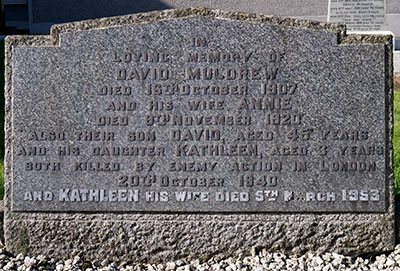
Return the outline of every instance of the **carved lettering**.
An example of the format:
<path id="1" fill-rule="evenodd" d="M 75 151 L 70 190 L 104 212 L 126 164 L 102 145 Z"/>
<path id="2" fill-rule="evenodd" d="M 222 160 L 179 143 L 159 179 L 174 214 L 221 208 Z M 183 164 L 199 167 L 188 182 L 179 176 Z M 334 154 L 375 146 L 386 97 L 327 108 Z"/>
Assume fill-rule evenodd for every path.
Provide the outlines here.
<path id="1" fill-rule="evenodd" d="M 283 114 L 275 113 L 267 113 L 266 115 L 265 113 L 264 123 L 267 125 L 298 125 L 302 123 L 302 118 L 301 114 L 281 113 Z"/>
<path id="2" fill-rule="evenodd" d="M 112 162 L 95 162 L 90 161 L 86 162 L 75 162 L 75 164 L 73 168 L 74 171 L 101 171 L 108 172 L 119 171 L 121 168 L 120 163 Z"/>
<path id="3" fill-rule="evenodd" d="M 246 172 L 247 171 L 270 171 L 274 172 L 281 171 L 282 169 L 282 161 L 259 161 L 249 162 L 245 161 L 247 162 L 233 162 L 230 167 L 231 170 L 234 171 Z"/>
<path id="4" fill-rule="evenodd" d="M 289 145 L 290 146 L 281 145 L 283 146 L 275 145 L 277 146 L 272 146 L 270 150 L 270 155 L 273 156 L 305 156 L 307 155 L 309 151 L 307 146 L 302 145 L 296 146 L 298 145 L 293 146 Z"/>
<path id="5" fill-rule="evenodd" d="M 167 68 L 146 68 L 143 67 L 139 68 L 132 68 L 131 70 L 122 68 L 117 70 L 116 75 L 116 79 L 119 80 L 135 80 L 139 81 L 152 80 L 165 80 L 163 81 L 170 79 L 171 73 L 171 71 Z"/>
<path id="6" fill-rule="evenodd" d="M 249 67 L 235 68 L 198 68 L 200 67 L 195 68 L 187 67 L 185 70 L 185 80 L 271 80 L 275 79 L 277 75 L 278 69 L 277 67 L 255 67 L 247 68 Z"/>
<path id="7" fill-rule="evenodd" d="M 132 111 L 136 110 L 137 106 L 136 102 L 130 101 L 110 101 L 106 106 L 106 110 L 109 111 Z"/>
<path id="8" fill-rule="evenodd" d="M 231 62 L 238 62 L 245 63 L 249 61 L 250 57 L 253 53 L 251 52 L 209 52 L 205 53 L 199 52 L 189 52 L 186 57 L 187 62 L 210 62 L 215 63 L 224 62 L 222 63 Z"/>
<path id="9" fill-rule="evenodd" d="M 187 102 L 187 106 L 189 110 L 224 110 L 224 101 L 212 101 L 200 100 L 196 101 L 192 100 L 190 100 Z"/>
<path id="10" fill-rule="evenodd" d="M 169 195 L 167 191 L 160 191 L 162 192 L 154 191 L 146 191 L 145 196 L 145 200 L 147 201 L 156 202 L 160 201 L 161 202 L 165 202 L 169 201 Z"/>
<path id="11" fill-rule="evenodd" d="M 87 201 L 98 202 L 108 202 L 112 201 L 125 202 L 139 202 L 139 190 L 130 190 L 124 189 L 114 190 L 92 189 L 59 189 L 59 201 L 66 202 L 76 201 L 83 202 Z"/>
<path id="12" fill-rule="evenodd" d="M 50 191 L 28 191 L 24 193 L 24 201 L 52 201 L 54 197 L 54 194 Z"/>
<path id="13" fill-rule="evenodd" d="M 248 192 L 230 191 L 228 192 L 216 192 L 215 196 L 215 200 L 218 202 L 222 202 L 220 201 L 227 202 L 248 202 L 250 199 L 249 193 Z"/>
<path id="14" fill-rule="evenodd" d="M 235 138 L 236 141 L 270 141 L 274 139 L 274 132 L 270 131 L 239 131 L 238 130 L 237 135 Z"/>
<path id="15" fill-rule="evenodd" d="M 322 140 L 361 140 L 368 140 L 369 136 L 368 130 L 359 129 L 353 130 L 332 129 L 325 129 L 321 131 L 321 136 Z"/>
<path id="16" fill-rule="evenodd" d="M 25 165 L 25 170 L 28 171 L 60 171 L 61 169 L 61 163 L 57 162 L 26 162 Z"/>
<path id="17" fill-rule="evenodd" d="M 263 98 L 242 98 L 239 103 L 238 108 L 240 110 L 266 110 L 270 111 L 281 110 L 288 110 L 292 109 L 291 104 L 291 98 L 289 97 L 265 97 Z"/>
<path id="18" fill-rule="evenodd" d="M 114 141 L 115 139 L 115 134 L 114 132 L 100 131 L 89 130 L 87 131 L 81 131 L 76 133 L 75 136 L 76 140 L 79 141 Z"/>
<path id="19" fill-rule="evenodd" d="M 128 96 L 132 94 L 132 88 L 128 86 L 105 86 L 99 89 L 99 95 L 106 96 L 122 96 L 120 95 Z"/>
<path id="20" fill-rule="evenodd" d="M 177 191 L 179 192 L 175 192 L 176 201 L 189 201 L 194 200 L 192 201 L 208 202 L 209 200 L 209 192 L 199 192 L 181 191 Z"/>
<path id="21" fill-rule="evenodd" d="M 369 172 L 376 171 L 377 167 L 376 162 L 374 161 L 353 161 L 331 160 L 321 160 L 319 164 L 319 169 L 322 171 L 344 172 Z"/>
<path id="22" fill-rule="evenodd" d="M 103 116 L 101 117 L 97 117 L 97 126 L 127 126 L 128 124 L 128 117 L 115 117 Z"/>
<path id="23" fill-rule="evenodd" d="M 156 139 L 156 135 L 155 131 L 149 130 L 145 131 L 136 131 L 128 132 L 128 138 L 127 136 L 128 141 L 135 141 L 144 142 L 142 141 L 150 142 L 154 142 Z"/>
<path id="24" fill-rule="evenodd" d="M 134 62 L 138 63 L 139 62 L 168 62 L 169 60 L 169 55 L 168 53 L 149 51 L 129 51 L 127 52 L 113 52 L 111 55 L 111 61 L 114 62 L 122 62 L 127 63 Z"/>
<path id="25" fill-rule="evenodd" d="M 199 144 L 200 145 L 194 144 L 178 144 L 176 147 L 176 153 L 175 151 L 176 156 L 258 156 L 258 145 L 254 144 L 225 144 L 227 145 L 219 144 L 207 144 L 203 145 Z"/>
<path id="26" fill-rule="evenodd" d="M 22 146 L 17 148 L 16 153 L 17 156 L 46 156 L 47 152 L 47 148 L 45 147 L 27 146 L 26 147 Z"/>
<path id="27" fill-rule="evenodd" d="M 169 187 L 167 186 L 176 187 L 221 187 L 225 185 L 225 181 L 223 178 L 217 177 L 194 177 L 188 176 L 180 177 L 164 175 L 162 176 L 161 177 L 161 181 L 160 185 L 164 187 Z"/>
<path id="28" fill-rule="evenodd" d="M 187 172 L 201 172 L 214 171 L 217 164 L 217 162 L 180 162 L 176 161 L 178 162 L 171 162 L 170 161 L 168 170 L 174 172 L 180 172 L 178 171 Z"/>
<path id="29" fill-rule="evenodd" d="M 193 115 L 171 114 L 149 114 L 145 116 L 145 124 L 148 126 L 164 126 L 168 125 L 175 126 L 212 126 L 216 125 L 221 126 L 230 126 L 251 125 L 251 117 L 247 115 L 223 115 L 225 114 L 217 115 Z"/>
<path id="30" fill-rule="evenodd" d="M 79 156 L 80 154 L 80 148 L 77 146 L 59 146 L 57 150 L 57 154 L 60 156 Z"/>
<path id="31" fill-rule="evenodd" d="M 28 138 L 31 141 L 62 141 L 66 139 L 65 134 L 64 132 L 45 131 L 31 131 Z"/>
<path id="32" fill-rule="evenodd" d="M 166 152 L 165 151 L 165 147 L 161 146 L 95 146 L 91 148 L 91 154 L 94 156 L 102 156 L 100 157 L 111 156 L 131 157 L 138 156 L 165 156 Z"/>
<path id="33" fill-rule="evenodd" d="M 221 134 L 219 129 L 171 129 L 170 132 L 170 140 L 173 141 L 219 141 L 221 138 Z"/>
<path id="34" fill-rule="evenodd" d="M 175 95 L 186 96 L 193 95 L 197 96 L 204 95 L 219 95 L 223 96 L 230 95 L 249 95 L 249 90 L 247 84 L 243 84 L 237 85 L 234 84 L 230 85 L 202 85 L 180 84 L 154 83 L 150 84 L 147 84 L 144 93 L 147 95 Z"/>
<path id="35" fill-rule="evenodd" d="M 372 155 L 384 155 L 384 148 L 383 146 L 369 145 L 351 145 L 349 146 L 338 146 L 339 150 L 339 153 L 344 156 L 353 156 Z"/>

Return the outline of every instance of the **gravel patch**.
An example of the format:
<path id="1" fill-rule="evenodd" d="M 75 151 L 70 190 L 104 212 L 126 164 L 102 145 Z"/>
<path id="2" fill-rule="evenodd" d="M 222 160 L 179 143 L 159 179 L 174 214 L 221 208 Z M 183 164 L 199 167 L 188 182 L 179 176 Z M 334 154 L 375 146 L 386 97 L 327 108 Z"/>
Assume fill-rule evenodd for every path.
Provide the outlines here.
<path id="1" fill-rule="evenodd" d="M 269 253 L 262 251 L 251 256 L 241 255 L 237 257 L 231 257 L 221 260 L 211 259 L 205 262 L 201 262 L 198 260 L 187 261 L 183 260 L 179 260 L 162 264 L 143 264 L 115 263 L 105 260 L 101 261 L 89 262 L 77 257 L 65 260 L 59 260 L 50 258 L 43 256 L 31 257 L 20 254 L 16 256 L 12 255 L 5 250 L 4 246 L 0 246 L 0 270 L 14 270 L 23 271 L 44 270 L 71 271 L 85 270 L 88 271 L 137 271 L 141 270 L 154 271 L 162 271 L 175 270 L 179 271 L 210 270 L 242 271 L 251 270 L 316 270 L 320 271 L 339 270 L 400 270 L 400 246 L 399 244 L 391 254 L 369 255 L 362 257 L 351 257 L 333 253 L 327 253 L 320 255 L 309 253 L 300 257 L 290 256 L 279 253 Z"/>

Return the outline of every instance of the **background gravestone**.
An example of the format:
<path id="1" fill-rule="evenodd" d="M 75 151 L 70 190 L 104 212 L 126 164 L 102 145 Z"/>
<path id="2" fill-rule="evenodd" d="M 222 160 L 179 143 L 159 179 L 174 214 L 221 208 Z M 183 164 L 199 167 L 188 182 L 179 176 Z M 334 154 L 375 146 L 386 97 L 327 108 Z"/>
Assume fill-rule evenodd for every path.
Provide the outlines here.
<path id="1" fill-rule="evenodd" d="M 394 245 L 394 221 L 391 131 L 392 127 L 392 36 L 346 36 L 343 25 L 318 23 L 243 13 L 232 13 L 199 8 L 190 8 L 78 22 L 54 26 L 50 36 L 16 36 L 6 38 L 6 174 L 5 229 L 7 249 L 14 252 L 63 256 L 78 254 L 87 258 L 109 257 L 116 259 L 163 261 L 173 258 L 217 254 L 232 254 L 263 247 L 273 251 L 300 253 L 312 250 L 351 253 L 392 249 Z"/>
<path id="2" fill-rule="evenodd" d="M 347 26 L 347 31 L 376 31 L 387 30 L 388 28 L 385 17 L 385 0 L 357 0 L 353 1 L 337 0 L 330 0 L 329 5 L 328 21 L 332 22 L 336 22 L 345 23 Z"/>

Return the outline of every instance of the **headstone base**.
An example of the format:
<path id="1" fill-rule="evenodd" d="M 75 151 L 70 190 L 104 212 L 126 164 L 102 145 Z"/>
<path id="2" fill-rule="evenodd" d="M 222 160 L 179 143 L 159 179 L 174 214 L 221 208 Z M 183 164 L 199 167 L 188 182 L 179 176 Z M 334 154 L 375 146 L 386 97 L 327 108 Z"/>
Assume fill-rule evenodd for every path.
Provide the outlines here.
<path id="1" fill-rule="evenodd" d="M 48 255 L 59 258 L 72 257 L 77 255 L 89 260 L 109 258 L 110 260 L 160 262 L 181 258 L 195 258 L 206 259 L 211 256 L 227 257 L 259 249 L 265 249 L 271 252 L 280 252 L 299 255 L 311 251 L 319 253 L 326 252 L 335 252 L 345 254 L 356 254 L 374 251 L 386 251 L 394 249 L 394 218 L 383 214 L 285 215 L 264 215 L 260 214 L 246 215 L 214 215 L 120 214 L 17 214 L 6 220 L 6 229 L 7 249 L 13 253 L 25 252 L 30 255 Z"/>

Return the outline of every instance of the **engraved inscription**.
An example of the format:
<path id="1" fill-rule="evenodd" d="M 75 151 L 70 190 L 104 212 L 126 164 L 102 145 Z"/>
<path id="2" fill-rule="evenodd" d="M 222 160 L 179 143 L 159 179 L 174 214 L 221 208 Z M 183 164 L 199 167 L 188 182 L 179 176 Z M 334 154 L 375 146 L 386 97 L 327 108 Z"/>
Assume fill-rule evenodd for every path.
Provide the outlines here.
<path id="1" fill-rule="evenodd" d="M 71 35 L 62 35 L 59 47 L 14 47 L 16 59 L 22 64 L 13 72 L 12 135 L 9 143 L 12 147 L 12 189 L 13 211 L 108 212 L 198 212 L 211 213 L 260 212 L 281 213 L 334 212 L 386 212 L 387 206 L 390 155 L 388 141 L 388 94 L 383 65 L 387 65 L 386 53 L 380 45 L 337 44 L 337 35 L 329 31 L 288 27 L 282 32 L 279 26 L 193 17 L 89 31 L 83 30 Z"/>

